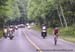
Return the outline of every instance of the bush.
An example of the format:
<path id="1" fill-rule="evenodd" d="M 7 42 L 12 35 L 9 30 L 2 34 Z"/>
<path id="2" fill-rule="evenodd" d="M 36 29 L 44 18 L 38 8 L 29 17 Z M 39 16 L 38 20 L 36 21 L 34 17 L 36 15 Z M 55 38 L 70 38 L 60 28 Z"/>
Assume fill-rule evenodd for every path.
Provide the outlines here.
<path id="1" fill-rule="evenodd" d="M 53 31 L 53 29 L 52 28 L 48 28 L 47 32 L 52 35 Z"/>
<path id="2" fill-rule="evenodd" d="M 68 36 L 75 37 L 75 28 L 73 27 L 66 27 L 68 28 L 64 28 L 60 29 L 60 33 L 65 36 Z"/>
<path id="3" fill-rule="evenodd" d="M 41 27 L 38 25 L 36 25 L 31 28 L 38 31 L 41 31 Z"/>

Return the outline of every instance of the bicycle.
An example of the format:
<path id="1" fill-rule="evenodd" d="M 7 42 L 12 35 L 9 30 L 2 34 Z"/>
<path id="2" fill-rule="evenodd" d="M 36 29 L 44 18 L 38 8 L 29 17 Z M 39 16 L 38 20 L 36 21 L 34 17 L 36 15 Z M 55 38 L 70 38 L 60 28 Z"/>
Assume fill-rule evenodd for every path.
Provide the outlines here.
<path id="1" fill-rule="evenodd" d="M 56 34 L 54 37 L 54 45 L 57 45 L 57 41 L 58 37 Z"/>
<path id="2" fill-rule="evenodd" d="M 57 42 L 59 30 L 57 27 L 55 27 L 53 32 L 54 36 L 54 44 L 57 45 Z"/>

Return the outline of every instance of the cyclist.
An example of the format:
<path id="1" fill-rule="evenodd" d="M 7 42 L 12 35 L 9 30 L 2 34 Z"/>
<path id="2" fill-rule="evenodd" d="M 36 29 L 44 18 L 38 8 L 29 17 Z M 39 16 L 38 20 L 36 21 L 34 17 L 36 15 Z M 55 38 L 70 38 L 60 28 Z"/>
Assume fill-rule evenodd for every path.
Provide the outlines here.
<path id="1" fill-rule="evenodd" d="M 56 45 L 57 44 L 58 34 L 59 30 L 58 27 L 55 27 L 53 31 L 54 35 L 54 44 Z"/>

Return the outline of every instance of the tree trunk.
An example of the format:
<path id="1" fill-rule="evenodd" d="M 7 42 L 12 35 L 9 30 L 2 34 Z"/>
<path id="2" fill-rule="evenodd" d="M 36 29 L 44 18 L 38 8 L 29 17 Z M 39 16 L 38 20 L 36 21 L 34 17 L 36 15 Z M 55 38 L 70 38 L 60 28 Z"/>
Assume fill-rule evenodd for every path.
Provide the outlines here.
<path id="1" fill-rule="evenodd" d="M 74 0 L 69 0 L 71 5 L 72 5 L 73 1 Z"/>
<path id="2" fill-rule="evenodd" d="M 66 19 L 64 15 L 62 6 L 60 4 L 60 12 L 63 18 L 65 27 L 67 27 L 67 23 Z"/>
<path id="3" fill-rule="evenodd" d="M 63 25 L 60 12 L 59 11 L 59 10 L 57 6 L 57 11 L 60 21 L 62 28 L 63 26 Z"/>

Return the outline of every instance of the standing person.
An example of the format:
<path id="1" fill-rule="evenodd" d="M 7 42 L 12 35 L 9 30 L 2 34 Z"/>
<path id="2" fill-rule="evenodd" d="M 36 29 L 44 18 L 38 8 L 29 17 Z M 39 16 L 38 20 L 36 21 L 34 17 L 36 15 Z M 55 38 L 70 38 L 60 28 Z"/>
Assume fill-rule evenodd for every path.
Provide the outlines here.
<path id="1" fill-rule="evenodd" d="M 54 44 L 57 45 L 57 41 L 59 34 L 58 36 L 59 31 L 58 27 L 55 27 L 53 31 L 54 37 Z"/>
<path id="2" fill-rule="evenodd" d="M 45 24 L 44 25 L 43 23 L 42 28 L 41 36 L 44 38 L 47 36 L 47 28 Z"/>
<path id="3" fill-rule="evenodd" d="M 2 29 L 4 30 L 3 35 L 6 39 L 7 37 L 7 28 Z"/>
<path id="4" fill-rule="evenodd" d="M 7 35 L 9 38 L 10 33 L 10 29 L 8 25 L 7 30 Z"/>

